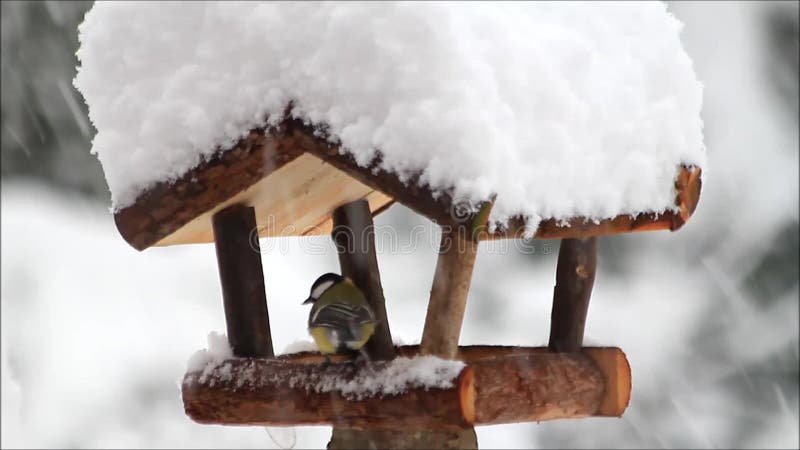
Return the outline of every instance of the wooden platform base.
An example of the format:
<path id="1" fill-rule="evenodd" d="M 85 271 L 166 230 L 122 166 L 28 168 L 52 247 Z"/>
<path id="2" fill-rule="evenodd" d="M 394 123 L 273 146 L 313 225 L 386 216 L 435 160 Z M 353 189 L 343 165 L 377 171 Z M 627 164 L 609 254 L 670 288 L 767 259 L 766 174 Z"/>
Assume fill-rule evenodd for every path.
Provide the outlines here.
<path id="1" fill-rule="evenodd" d="M 399 394 L 354 397 L 335 390 L 319 390 L 319 384 L 334 379 L 350 379 L 367 368 L 339 359 L 324 367 L 322 356 L 313 352 L 270 358 L 234 358 L 206 371 L 187 373 L 181 387 L 187 416 L 200 423 L 236 425 L 343 425 L 356 430 L 381 428 L 458 429 L 473 425 L 537 421 L 592 416 L 621 416 L 628 404 L 631 389 L 630 368 L 624 353 L 615 347 L 587 348 L 575 353 L 554 353 L 545 348 L 477 346 L 460 347 L 457 358 L 466 364 L 448 388 L 410 388 Z M 418 346 L 397 347 L 398 357 L 414 357 L 418 351 Z M 375 362 L 370 370 L 379 370 L 389 363 Z"/>

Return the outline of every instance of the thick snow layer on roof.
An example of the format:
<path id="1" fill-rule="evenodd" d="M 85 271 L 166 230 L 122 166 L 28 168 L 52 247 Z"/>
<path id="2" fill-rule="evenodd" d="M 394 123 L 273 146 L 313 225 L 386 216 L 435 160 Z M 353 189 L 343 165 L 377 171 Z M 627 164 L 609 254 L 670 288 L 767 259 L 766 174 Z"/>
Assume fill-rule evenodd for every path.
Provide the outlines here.
<path id="1" fill-rule="evenodd" d="M 97 130 L 92 149 L 103 165 L 115 208 L 125 207 L 156 182 L 175 179 L 221 148 L 227 148 L 250 129 L 279 121 L 290 100 L 295 106 L 292 114 L 316 125 L 327 124 L 332 137 L 365 166 L 380 150 L 384 167 L 404 177 L 422 171 L 421 181 L 436 190 L 452 189 L 458 200 L 476 202 L 498 193 L 492 217 L 498 221 L 519 213 L 535 223 L 542 218 L 564 219 L 580 215 L 598 220 L 620 214 L 668 210 L 674 203 L 673 181 L 677 165 L 705 163 L 701 117 L 702 89 L 679 39 L 681 25 L 661 2 L 586 3 L 564 2 L 502 3 L 271 3 L 203 3 L 97 2 L 80 27 L 79 72 L 74 82 L 89 106 L 89 115 Z"/>

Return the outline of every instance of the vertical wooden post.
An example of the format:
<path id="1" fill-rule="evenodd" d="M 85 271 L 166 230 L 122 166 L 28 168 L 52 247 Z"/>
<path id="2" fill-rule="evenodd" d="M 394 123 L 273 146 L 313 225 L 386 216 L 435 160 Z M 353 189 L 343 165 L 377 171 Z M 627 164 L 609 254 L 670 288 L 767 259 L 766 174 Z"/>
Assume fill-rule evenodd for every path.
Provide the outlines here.
<path id="1" fill-rule="evenodd" d="M 454 359 L 458 350 L 458 345 L 471 279 L 479 242 L 469 235 L 467 227 L 443 227 L 438 258 L 419 353 L 438 356 L 443 358 Z"/>
<path id="2" fill-rule="evenodd" d="M 216 213 L 213 217 L 213 230 L 225 312 L 228 339 L 235 356 L 244 357 L 270 357 L 274 356 L 271 338 L 262 265 L 258 238 L 250 239 L 256 228 L 255 211 L 253 207 L 242 205 L 234 205 Z"/>
<path id="3" fill-rule="evenodd" d="M 373 360 L 392 360 L 395 356 L 395 351 L 388 322 L 376 254 L 374 225 L 368 202 L 364 200 L 359 200 L 337 207 L 332 216 L 333 226 L 332 237 L 337 248 L 342 275 L 350 278 L 364 293 L 378 321 L 373 337 L 366 344 L 366 352 Z"/>
<path id="4" fill-rule="evenodd" d="M 470 427 L 462 429 L 458 428 L 439 430 L 422 430 L 416 429 L 394 430 L 390 429 L 360 430 L 338 427 L 334 427 L 332 436 L 328 445 L 328 449 L 418 449 L 477 450 L 477 440 L 474 428 Z"/>
<path id="5" fill-rule="evenodd" d="M 551 317 L 551 326 L 549 344 L 550 350 L 560 352 L 576 352 L 581 350 L 587 313 L 596 271 L 597 257 L 597 237 L 580 239 L 567 238 L 561 240 L 557 265 L 556 280 Z"/>
<path id="6" fill-rule="evenodd" d="M 378 321 L 374 335 L 365 346 L 368 355 L 375 360 L 391 360 L 396 356 L 388 322 L 375 249 L 374 226 L 368 202 L 364 200 L 358 200 L 341 206 L 334 210 L 332 217 L 333 226 L 332 237 L 338 253 L 342 275 L 350 278 L 364 293 Z M 376 430 L 362 430 L 340 425 L 333 427 L 331 439 L 328 444 L 328 449 L 379 448 L 397 448 L 397 441 Z"/>

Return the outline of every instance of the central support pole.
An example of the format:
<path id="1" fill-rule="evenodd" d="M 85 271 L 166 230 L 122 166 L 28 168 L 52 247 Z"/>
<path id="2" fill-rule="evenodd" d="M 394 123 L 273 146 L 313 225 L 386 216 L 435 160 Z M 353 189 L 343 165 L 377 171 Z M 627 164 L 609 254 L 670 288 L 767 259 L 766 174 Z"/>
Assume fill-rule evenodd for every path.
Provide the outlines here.
<path id="1" fill-rule="evenodd" d="M 577 352 L 581 350 L 588 308 L 596 272 L 597 258 L 597 236 L 581 239 L 562 239 L 560 244 L 553 301 L 549 347 L 551 351 L 562 352 Z"/>
<path id="2" fill-rule="evenodd" d="M 443 449 L 463 450 L 477 449 L 474 428 L 468 428 L 471 433 L 459 428 L 439 430 L 406 429 L 402 430 L 388 429 L 376 429 L 368 431 L 364 431 L 348 428 L 334 427 L 332 436 L 328 448 L 333 449 Z"/>
<path id="3" fill-rule="evenodd" d="M 358 200 L 341 206 L 334 210 L 332 217 L 333 224 L 332 237 L 337 249 L 342 275 L 350 278 L 363 292 L 378 321 L 374 334 L 366 345 L 366 351 L 372 360 L 390 360 L 395 358 L 395 351 L 388 322 L 375 247 L 375 234 L 373 221 L 368 202 L 364 200 Z"/>
<path id="4" fill-rule="evenodd" d="M 222 290 L 228 340 L 236 357 L 270 357 L 274 356 L 271 338 L 260 249 L 258 239 L 250 239 L 256 229 L 255 211 L 253 207 L 242 205 L 234 205 L 216 213 L 213 217 L 213 228 L 217 258 Z"/>
<path id="5" fill-rule="evenodd" d="M 375 246 L 375 234 L 371 211 L 367 200 L 359 200 L 342 205 L 335 209 L 332 215 L 332 238 L 337 250 L 342 275 L 350 278 L 363 292 L 378 321 L 374 334 L 364 347 L 372 360 L 391 360 L 396 356 L 387 317 Z M 328 445 L 328 449 L 381 448 L 403 448 L 394 435 L 389 436 L 378 430 L 353 428 L 346 425 L 335 425 L 332 430 L 332 435 Z M 403 435 L 403 431 L 398 431 L 399 435 Z"/>

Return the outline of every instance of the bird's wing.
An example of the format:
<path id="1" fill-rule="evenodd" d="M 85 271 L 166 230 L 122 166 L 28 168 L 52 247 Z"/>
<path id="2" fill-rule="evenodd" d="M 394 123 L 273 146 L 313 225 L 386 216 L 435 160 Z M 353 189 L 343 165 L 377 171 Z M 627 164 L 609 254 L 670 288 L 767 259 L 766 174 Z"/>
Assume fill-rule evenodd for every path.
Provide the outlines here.
<path id="1" fill-rule="evenodd" d="M 314 305 L 309 317 L 309 327 L 324 327 L 336 330 L 341 341 L 361 340 L 366 324 L 376 324 L 376 319 L 374 313 L 369 306 L 362 292 L 352 284 L 348 279 L 341 283 L 328 289 Z"/>
<path id="2" fill-rule="evenodd" d="M 375 321 L 372 311 L 364 305 L 353 305 L 341 303 L 334 303 L 320 306 L 309 319 L 309 326 L 327 327 L 336 328 L 347 329 L 351 328 L 353 324 L 359 324 L 370 323 Z"/>

